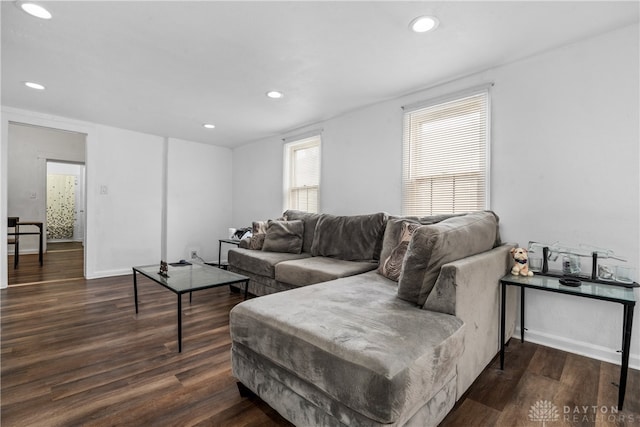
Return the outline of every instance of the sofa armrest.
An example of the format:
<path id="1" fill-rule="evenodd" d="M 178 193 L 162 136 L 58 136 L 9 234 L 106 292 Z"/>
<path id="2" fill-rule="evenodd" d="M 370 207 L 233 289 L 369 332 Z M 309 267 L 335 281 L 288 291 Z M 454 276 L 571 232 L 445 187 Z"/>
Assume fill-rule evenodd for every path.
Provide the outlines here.
<path id="1" fill-rule="evenodd" d="M 465 349 L 458 368 L 458 399 L 471 384 L 496 355 L 500 347 L 499 333 L 500 321 L 500 287 L 499 280 L 509 271 L 511 262 L 510 249 L 516 246 L 515 244 L 505 244 L 488 251 L 447 264 L 443 266 L 434 288 L 425 303 L 424 309 L 455 315 L 466 324 Z M 515 326 L 517 304 L 516 291 L 513 287 L 507 287 L 505 335 L 507 339 L 512 336 Z"/>

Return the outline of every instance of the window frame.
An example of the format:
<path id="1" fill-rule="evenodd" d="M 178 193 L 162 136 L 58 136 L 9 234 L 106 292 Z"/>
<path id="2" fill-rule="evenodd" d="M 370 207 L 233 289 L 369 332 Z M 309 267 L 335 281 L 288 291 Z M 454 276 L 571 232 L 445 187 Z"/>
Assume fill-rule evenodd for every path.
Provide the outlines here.
<path id="1" fill-rule="evenodd" d="M 313 132 L 313 133 L 291 138 L 283 139 L 284 143 L 283 200 L 283 207 L 285 211 L 291 209 L 314 213 L 320 213 L 321 193 L 321 170 L 322 148 L 322 138 L 320 132 Z M 310 187 L 306 186 L 295 189 L 291 187 L 294 180 L 294 159 L 294 155 L 297 150 L 310 149 L 318 146 L 318 185 L 310 186 L 316 189 L 317 197 L 316 204 L 317 212 L 310 211 L 295 207 L 292 201 L 292 190 L 300 190 Z"/>
<path id="2" fill-rule="evenodd" d="M 477 210 L 485 210 L 490 209 L 491 201 L 491 141 L 492 137 L 491 128 L 491 95 L 490 88 L 494 85 L 491 83 L 429 100 L 420 102 L 403 107 L 402 179 L 401 187 L 402 191 L 402 205 L 401 210 L 403 215 L 421 216 L 448 213 L 462 213 Z M 455 210 L 446 212 L 438 209 L 431 205 L 430 211 L 419 211 L 420 203 L 416 203 L 414 198 L 410 198 L 411 184 L 415 188 L 415 181 L 429 179 L 434 180 L 436 176 L 428 177 L 413 178 L 409 175 L 413 172 L 412 146 L 414 151 L 417 141 L 411 141 L 411 135 L 417 135 L 415 131 L 416 127 L 428 122 L 426 119 L 421 122 L 412 119 L 429 109 L 477 96 L 483 97 L 484 113 L 484 141 L 481 145 L 484 150 L 484 159 L 480 157 L 481 163 L 480 172 L 483 177 L 475 182 L 484 182 L 484 201 L 471 210 Z M 471 174 L 470 170 L 462 172 L 441 175 L 441 179 L 460 177 Z M 451 197 L 451 205 L 455 204 Z M 433 197 L 433 192 L 428 193 Z"/>

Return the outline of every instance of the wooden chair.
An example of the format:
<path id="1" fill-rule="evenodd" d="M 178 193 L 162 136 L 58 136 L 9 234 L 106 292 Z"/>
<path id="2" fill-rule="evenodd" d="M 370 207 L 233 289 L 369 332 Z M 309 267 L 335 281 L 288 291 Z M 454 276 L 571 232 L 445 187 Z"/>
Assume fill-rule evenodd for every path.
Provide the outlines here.
<path id="1" fill-rule="evenodd" d="M 19 260 L 19 217 L 8 217 L 8 245 L 14 244 L 14 269 L 17 268 Z"/>

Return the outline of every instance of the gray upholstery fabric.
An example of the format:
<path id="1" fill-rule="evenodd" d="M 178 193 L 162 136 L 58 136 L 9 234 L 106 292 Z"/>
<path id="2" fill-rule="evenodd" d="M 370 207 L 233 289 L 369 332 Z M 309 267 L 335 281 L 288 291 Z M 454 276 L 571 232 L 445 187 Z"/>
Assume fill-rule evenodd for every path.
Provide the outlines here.
<path id="1" fill-rule="evenodd" d="M 311 255 L 303 253 L 299 254 L 257 251 L 248 249 L 233 248 L 228 251 L 228 261 L 230 266 L 270 278 L 275 278 L 275 265 L 280 262 L 284 261 L 309 257 Z"/>
<path id="2" fill-rule="evenodd" d="M 405 257 L 398 285 L 398 296 L 405 300 L 422 306 L 425 302 L 435 283 L 441 268 L 444 264 L 492 249 L 495 243 L 499 241 L 497 217 L 491 212 L 475 212 L 463 216 L 453 217 L 432 225 L 421 226 L 414 232 Z"/>
<path id="3" fill-rule="evenodd" d="M 416 216 L 403 216 L 389 215 L 388 219 L 396 219 L 412 221 L 417 222 L 423 225 L 429 225 L 437 223 L 449 218 L 467 215 L 463 213 L 461 214 L 443 214 L 424 216 L 420 217 Z"/>
<path id="4" fill-rule="evenodd" d="M 407 426 L 418 427 L 434 427 L 438 425 L 455 404 L 456 384 L 455 370 L 450 373 L 450 378 L 440 390 L 427 402 L 406 412 L 394 423 L 379 423 L 349 408 L 340 402 L 333 399 L 314 385 L 301 379 L 294 374 L 238 343 L 233 343 L 231 360 L 233 375 L 285 418 L 298 426 L 326 426 L 381 427 Z"/>
<path id="5" fill-rule="evenodd" d="M 276 264 L 275 271 L 275 279 L 281 282 L 298 286 L 304 286 L 354 275 L 376 269 L 377 264 L 369 262 L 353 261 L 346 261 L 334 258 L 318 257 L 312 257 L 298 260 L 286 261 Z"/>
<path id="6" fill-rule="evenodd" d="M 326 214 L 322 215 L 317 223 L 311 251 L 313 256 L 322 256 L 352 261 L 371 261 L 378 260 L 387 216 L 384 212 L 375 214 L 351 216 L 337 216 Z"/>
<path id="7" fill-rule="evenodd" d="M 429 310 L 453 314 L 468 325 L 474 325 L 465 329 L 465 350 L 458 365 L 458 399 L 491 361 L 499 350 L 499 341 L 500 304 L 500 290 L 499 279 L 509 272 L 511 259 L 509 250 L 516 244 L 506 244 L 490 250 L 443 265 L 440 275 L 423 308 Z M 515 328 L 518 290 L 514 287 L 507 287 L 506 321 L 505 336 L 511 337 Z"/>
<path id="8" fill-rule="evenodd" d="M 463 351 L 464 323 L 453 316 L 420 309 L 395 297 L 396 284 L 374 272 L 362 274 L 246 301 L 234 307 L 230 314 L 230 327 L 233 343 L 250 348 L 254 352 L 287 370 L 303 381 L 312 384 L 335 401 L 379 423 L 394 423 L 406 413 L 412 413 L 428 401 L 451 379 L 458 360 Z M 303 395 L 305 399 L 313 401 L 316 397 Z"/>
<path id="9" fill-rule="evenodd" d="M 240 269 L 232 265 L 229 265 L 229 271 L 237 273 L 249 277 L 249 293 L 255 296 L 260 296 L 267 295 L 292 289 L 294 289 L 298 286 L 283 283 L 275 280 L 276 279 L 257 274 L 244 270 Z M 244 285 L 242 284 L 229 285 L 244 293 Z"/>
<path id="10" fill-rule="evenodd" d="M 320 218 L 323 214 L 310 213 L 297 210 L 288 210 L 284 212 L 283 216 L 290 220 L 302 220 L 304 223 L 304 228 L 303 245 L 302 252 L 306 252 L 310 253 L 317 223 Z"/>
<path id="11" fill-rule="evenodd" d="M 262 251 L 277 252 L 282 252 L 300 254 L 302 251 L 304 228 L 304 223 L 300 220 L 285 221 L 269 220 L 267 226 L 266 233 L 262 247 Z"/>

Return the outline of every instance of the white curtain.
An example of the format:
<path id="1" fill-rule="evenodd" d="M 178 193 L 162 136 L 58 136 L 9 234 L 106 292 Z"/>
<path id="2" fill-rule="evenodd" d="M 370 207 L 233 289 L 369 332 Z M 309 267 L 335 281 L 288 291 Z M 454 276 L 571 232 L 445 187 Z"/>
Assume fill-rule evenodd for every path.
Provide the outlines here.
<path id="1" fill-rule="evenodd" d="M 73 238 L 75 214 L 75 183 L 76 177 L 71 175 L 48 174 L 47 181 L 47 239 L 56 240 Z"/>

